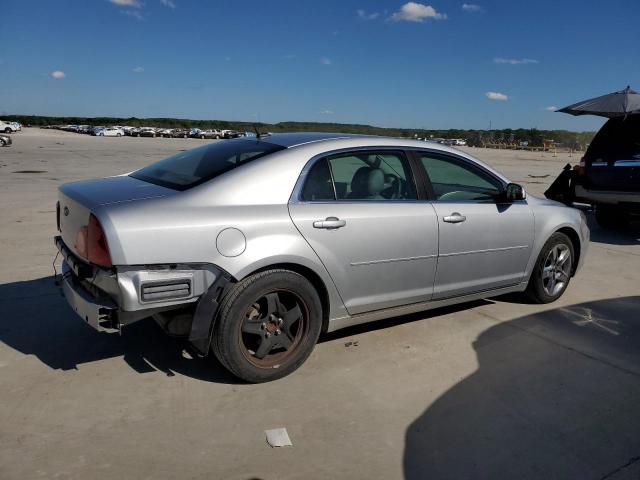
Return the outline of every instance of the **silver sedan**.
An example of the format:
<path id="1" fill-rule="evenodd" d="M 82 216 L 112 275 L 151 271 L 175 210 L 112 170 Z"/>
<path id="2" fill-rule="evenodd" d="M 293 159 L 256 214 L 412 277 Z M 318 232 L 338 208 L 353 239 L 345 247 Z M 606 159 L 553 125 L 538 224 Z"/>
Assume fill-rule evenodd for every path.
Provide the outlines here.
<path id="1" fill-rule="evenodd" d="M 558 203 L 527 196 L 523 188 L 467 154 L 442 145 L 403 139 L 351 135 L 300 133 L 275 135 L 213 143 L 178 154 L 129 174 L 62 185 L 59 190 L 57 248 L 64 258 L 61 284 L 68 302 L 84 321 L 99 330 L 115 331 L 151 315 L 168 334 L 187 337 L 196 352 L 205 357 L 212 350 L 223 365 L 249 383 L 268 381 L 290 374 L 307 359 L 321 333 L 371 321 L 518 291 L 534 302 L 552 302 L 561 296 L 584 260 L 590 234 L 583 213 Z"/>

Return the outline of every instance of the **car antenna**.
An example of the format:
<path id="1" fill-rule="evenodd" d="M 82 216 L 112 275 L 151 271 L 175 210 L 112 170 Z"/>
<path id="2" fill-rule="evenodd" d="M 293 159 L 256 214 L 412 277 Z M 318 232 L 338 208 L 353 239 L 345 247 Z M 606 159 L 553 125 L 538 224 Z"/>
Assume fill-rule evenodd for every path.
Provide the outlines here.
<path id="1" fill-rule="evenodd" d="M 259 139 L 261 135 L 258 128 L 257 124 L 254 123 L 253 126 L 253 128 L 255 132 L 257 138 Z"/>

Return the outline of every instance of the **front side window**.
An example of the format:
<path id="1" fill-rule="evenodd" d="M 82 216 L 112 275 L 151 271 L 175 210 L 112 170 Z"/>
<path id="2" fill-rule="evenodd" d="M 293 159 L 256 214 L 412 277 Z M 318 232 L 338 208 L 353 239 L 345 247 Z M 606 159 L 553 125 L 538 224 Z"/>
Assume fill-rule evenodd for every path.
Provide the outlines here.
<path id="1" fill-rule="evenodd" d="M 486 172 L 465 162 L 432 154 L 418 153 L 419 157 L 429 177 L 436 200 L 441 201 L 493 201 L 498 198 L 503 188 L 502 183 Z"/>
<path id="2" fill-rule="evenodd" d="M 134 172 L 130 176 L 147 182 L 156 184 L 177 190 L 185 190 L 205 182 L 251 161 L 277 151 L 284 149 L 284 147 L 265 142 L 246 140 L 234 140 L 234 141 L 214 143 L 180 153 Z"/>
<path id="3" fill-rule="evenodd" d="M 319 160 L 310 170 L 303 188 L 301 198 L 305 201 L 333 200 L 344 201 L 408 200 L 418 199 L 408 162 L 404 154 L 397 152 L 368 152 L 364 151 L 338 155 Z"/>

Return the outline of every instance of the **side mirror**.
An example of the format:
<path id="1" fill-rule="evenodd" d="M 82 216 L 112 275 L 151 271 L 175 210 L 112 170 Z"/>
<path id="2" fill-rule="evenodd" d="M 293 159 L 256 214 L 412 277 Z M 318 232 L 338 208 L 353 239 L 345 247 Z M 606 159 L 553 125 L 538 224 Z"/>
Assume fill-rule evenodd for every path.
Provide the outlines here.
<path id="1" fill-rule="evenodd" d="M 506 200 L 509 202 L 513 202 L 519 200 L 524 200 L 526 197 L 526 193 L 521 185 L 513 183 L 509 183 L 506 187 L 505 194 Z"/>

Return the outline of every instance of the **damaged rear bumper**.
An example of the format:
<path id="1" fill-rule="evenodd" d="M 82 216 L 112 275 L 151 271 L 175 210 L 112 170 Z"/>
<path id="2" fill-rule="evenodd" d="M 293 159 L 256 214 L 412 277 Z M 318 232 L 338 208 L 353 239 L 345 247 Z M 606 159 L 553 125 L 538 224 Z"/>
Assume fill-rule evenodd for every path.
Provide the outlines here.
<path id="1" fill-rule="evenodd" d="M 195 314 L 190 330 L 189 339 L 202 354 L 207 354 L 212 326 L 220 297 L 232 278 L 224 271 L 212 264 L 185 264 L 130 266 L 115 266 L 109 269 L 101 268 L 85 262 L 73 253 L 59 236 L 53 241 L 64 259 L 62 266 L 61 285 L 65 298 L 73 310 L 89 325 L 97 330 L 109 332 L 118 331 L 124 326 L 145 318 L 168 311 L 192 307 Z"/>

